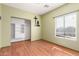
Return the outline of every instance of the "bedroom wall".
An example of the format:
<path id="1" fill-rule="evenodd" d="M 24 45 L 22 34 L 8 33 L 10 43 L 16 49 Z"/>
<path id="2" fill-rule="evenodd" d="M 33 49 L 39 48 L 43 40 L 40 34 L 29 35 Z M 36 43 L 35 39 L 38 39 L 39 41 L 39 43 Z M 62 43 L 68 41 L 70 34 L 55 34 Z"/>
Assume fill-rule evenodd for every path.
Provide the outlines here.
<path id="1" fill-rule="evenodd" d="M 65 47 L 72 48 L 70 49 L 78 50 L 79 52 L 79 36 L 78 36 L 76 40 L 67 39 L 59 38 L 55 37 L 55 19 L 53 17 L 64 14 L 74 11 L 79 10 L 79 4 L 77 3 L 74 3 L 70 4 L 66 4 L 56 9 L 41 16 L 42 18 L 42 38 L 45 40 L 56 43 L 57 44 L 61 45 Z M 77 26 L 79 26 L 79 15 L 79 11 L 77 11 Z M 79 27 L 77 29 L 77 35 L 79 35 Z"/>
<path id="2" fill-rule="evenodd" d="M 1 19 L 0 21 L 0 47 L 1 45 Z M 1 15 L 1 3 L 0 5 L 0 17 Z"/>
<path id="3" fill-rule="evenodd" d="M 33 41 L 41 39 L 41 26 L 40 27 L 36 27 L 35 24 L 35 22 L 34 17 L 37 16 L 39 21 L 40 21 L 40 26 L 41 24 L 41 21 L 40 16 L 37 15 L 32 13 L 21 10 L 17 9 L 18 8 L 13 8 L 2 4 L 1 6 L 2 8 L 2 20 L 1 24 L 2 28 L 1 26 L 2 30 L 2 34 L 1 32 L 2 37 L 1 42 L 1 47 L 11 46 L 9 45 L 11 45 L 10 40 L 11 42 L 11 27 L 10 22 L 11 24 L 11 18 L 12 16 L 16 17 L 23 18 L 30 20 L 31 20 L 31 41 Z"/>

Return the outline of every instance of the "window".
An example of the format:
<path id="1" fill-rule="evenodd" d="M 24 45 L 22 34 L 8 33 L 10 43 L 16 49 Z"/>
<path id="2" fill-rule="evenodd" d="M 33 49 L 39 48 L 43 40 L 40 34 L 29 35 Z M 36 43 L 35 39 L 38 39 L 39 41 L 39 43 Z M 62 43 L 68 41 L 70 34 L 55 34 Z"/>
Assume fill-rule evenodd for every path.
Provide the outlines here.
<path id="1" fill-rule="evenodd" d="M 63 23 L 64 25 L 64 20 L 62 19 L 65 19 L 61 16 L 62 17 L 57 17 L 56 20 L 56 27 L 55 25 L 56 29 L 56 36 L 63 37 L 64 37 L 64 27 Z"/>
<path id="2" fill-rule="evenodd" d="M 56 22 L 55 23 L 55 32 L 57 33 L 55 33 L 57 37 L 61 37 L 70 38 L 75 38 L 76 36 L 76 31 L 77 30 L 76 27 L 77 29 L 76 24 L 77 17 L 76 19 L 77 13 L 75 11 L 74 13 L 70 13 L 65 15 L 59 16 L 55 18 Z"/>

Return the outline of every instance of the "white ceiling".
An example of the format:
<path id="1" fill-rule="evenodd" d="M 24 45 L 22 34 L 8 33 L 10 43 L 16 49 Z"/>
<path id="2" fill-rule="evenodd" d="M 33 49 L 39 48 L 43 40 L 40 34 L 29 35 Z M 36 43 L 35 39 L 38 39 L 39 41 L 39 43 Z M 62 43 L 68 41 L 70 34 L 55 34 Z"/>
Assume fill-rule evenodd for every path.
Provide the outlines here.
<path id="1" fill-rule="evenodd" d="M 31 12 L 36 14 L 41 15 L 46 13 L 59 7 L 62 5 L 66 4 L 64 3 L 8 3 L 4 4 L 6 5 L 17 8 L 23 10 Z M 46 6 L 46 7 L 43 6 L 47 5 Z"/>

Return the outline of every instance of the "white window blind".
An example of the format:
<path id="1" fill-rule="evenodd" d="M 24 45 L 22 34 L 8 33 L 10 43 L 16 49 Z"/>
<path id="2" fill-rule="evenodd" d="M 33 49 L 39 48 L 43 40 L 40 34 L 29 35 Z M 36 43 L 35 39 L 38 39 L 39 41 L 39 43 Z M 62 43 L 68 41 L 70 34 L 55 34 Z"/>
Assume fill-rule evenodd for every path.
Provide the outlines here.
<path id="1" fill-rule="evenodd" d="M 64 19 L 63 21 L 64 17 L 60 16 L 62 17 L 56 17 L 56 26 L 55 24 L 56 30 L 56 36 L 63 37 L 64 35 L 64 24 L 63 26 L 64 22 Z"/>
<path id="2" fill-rule="evenodd" d="M 76 35 L 76 13 L 72 13 L 65 15 L 65 37 L 75 37 Z"/>
<path id="3" fill-rule="evenodd" d="M 60 37 L 64 37 L 71 38 L 71 37 L 75 38 L 76 36 L 76 29 L 77 31 L 76 27 L 77 29 L 76 25 L 77 27 L 76 23 L 77 17 L 76 18 L 77 14 L 76 12 L 73 13 L 71 13 L 64 15 L 56 17 L 55 18 L 55 22 L 56 20 L 55 25 L 55 36 Z"/>

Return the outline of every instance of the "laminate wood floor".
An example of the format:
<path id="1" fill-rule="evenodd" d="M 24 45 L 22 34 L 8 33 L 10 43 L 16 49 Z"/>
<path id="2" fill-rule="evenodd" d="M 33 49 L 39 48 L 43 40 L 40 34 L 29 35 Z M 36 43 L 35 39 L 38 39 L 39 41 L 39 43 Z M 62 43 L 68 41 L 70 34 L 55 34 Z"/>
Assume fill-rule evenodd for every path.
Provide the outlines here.
<path id="1" fill-rule="evenodd" d="M 0 56 L 79 56 L 79 52 L 77 51 L 72 50 L 67 48 L 65 48 L 56 44 L 52 43 L 42 40 L 37 40 L 39 41 L 32 41 L 34 42 L 27 41 L 23 41 L 12 43 L 10 47 L 7 47 L 0 49 Z"/>

